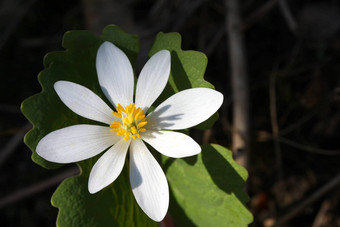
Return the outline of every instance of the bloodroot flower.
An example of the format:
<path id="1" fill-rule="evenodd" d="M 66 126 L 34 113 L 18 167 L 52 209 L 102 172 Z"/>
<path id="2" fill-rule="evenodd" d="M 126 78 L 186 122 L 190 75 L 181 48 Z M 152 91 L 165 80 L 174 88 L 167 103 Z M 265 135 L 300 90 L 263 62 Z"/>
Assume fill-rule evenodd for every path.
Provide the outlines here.
<path id="1" fill-rule="evenodd" d="M 96 66 L 99 83 L 103 92 L 114 107 L 114 111 L 94 93 L 87 88 L 72 82 L 64 81 L 59 81 L 54 84 L 54 88 L 63 103 L 74 112 L 83 117 L 106 124 L 107 126 L 80 124 L 53 131 L 40 140 L 37 146 L 36 151 L 40 156 L 49 161 L 59 163 L 72 163 L 91 158 L 108 149 L 99 159 L 92 168 L 89 178 L 88 187 L 90 193 L 96 193 L 113 182 L 118 177 L 122 170 L 128 150 L 130 151 L 130 180 L 133 193 L 137 202 L 144 212 L 153 220 L 160 221 L 165 217 L 169 203 L 169 191 L 166 177 L 160 166 L 148 149 L 144 142 L 150 145 L 163 155 L 175 158 L 180 158 L 198 154 L 201 150 L 200 146 L 190 137 L 182 133 L 168 130 L 180 130 L 194 126 L 206 120 L 219 109 L 223 100 L 223 95 L 215 90 L 204 88 L 194 88 L 181 91 L 168 98 L 150 113 L 146 115 L 148 110 L 164 89 L 169 78 L 171 57 L 169 51 L 165 50 L 159 51 L 148 60 L 141 72 L 136 85 L 135 101 L 133 101 L 134 87 L 134 76 L 132 67 L 126 55 L 118 48 L 110 42 L 104 42 L 97 51 Z"/>

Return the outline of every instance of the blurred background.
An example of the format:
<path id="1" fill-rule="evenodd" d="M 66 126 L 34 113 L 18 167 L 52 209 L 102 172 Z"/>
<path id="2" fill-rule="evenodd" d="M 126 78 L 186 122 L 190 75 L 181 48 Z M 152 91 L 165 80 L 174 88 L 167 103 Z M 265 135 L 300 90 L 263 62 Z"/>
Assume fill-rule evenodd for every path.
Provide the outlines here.
<path id="1" fill-rule="evenodd" d="M 194 138 L 201 143 L 218 143 L 233 150 L 235 159 L 248 169 L 249 175 L 246 190 L 250 197 L 248 205 L 254 216 L 254 221 L 250 226 L 340 226 L 340 52 L 340 2 L 336 0 L 138 0 L 82 0 L 75 1 L 61 0 L 57 1 L 41 0 L 0 0 L 0 196 L 0 226 L 55 226 L 57 209 L 50 205 L 50 198 L 60 181 L 66 177 L 76 174 L 77 170 L 71 164 L 56 170 L 46 170 L 31 161 L 31 151 L 23 144 L 23 136 L 31 127 L 20 111 L 20 104 L 24 99 L 42 91 L 36 77 L 43 68 L 43 57 L 47 52 L 64 50 L 61 45 L 63 35 L 66 31 L 87 29 L 98 35 L 107 24 L 117 24 L 126 31 L 140 36 L 141 51 L 136 69 L 138 73 L 146 61 L 148 51 L 157 32 L 179 32 L 182 36 L 182 48 L 201 51 L 207 55 L 209 60 L 205 78 L 225 95 L 225 101 L 220 110 L 220 118 L 212 129 L 204 131 L 192 131 Z"/>

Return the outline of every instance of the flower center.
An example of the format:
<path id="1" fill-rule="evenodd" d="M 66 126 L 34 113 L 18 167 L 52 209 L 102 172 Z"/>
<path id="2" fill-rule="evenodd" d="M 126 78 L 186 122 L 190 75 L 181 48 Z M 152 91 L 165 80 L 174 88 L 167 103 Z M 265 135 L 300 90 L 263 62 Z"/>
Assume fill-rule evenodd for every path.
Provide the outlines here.
<path id="1" fill-rule="evenodd" d="M 113 121 L 113 124 L 110 125 L 110 131 L 112 132 L 116 132 L 118 136 L 119 135 L 122 136 L 125 141 L 129 140 L 131 136 L 133 139 L 140 138 L 141 138 L 140 132 L 145 132 L 146 130 L 147 129 L 143 128 L 147 123 L 146 118 L 144 114 L 144 111 L 140 108 L 136 108 L 134 103 L 133 103 L 123 108 L 119 103 L 116 109 L 117 111 L 118 112 L 113 112 L 112 114 L 120 119 L 120 121 Z"/>

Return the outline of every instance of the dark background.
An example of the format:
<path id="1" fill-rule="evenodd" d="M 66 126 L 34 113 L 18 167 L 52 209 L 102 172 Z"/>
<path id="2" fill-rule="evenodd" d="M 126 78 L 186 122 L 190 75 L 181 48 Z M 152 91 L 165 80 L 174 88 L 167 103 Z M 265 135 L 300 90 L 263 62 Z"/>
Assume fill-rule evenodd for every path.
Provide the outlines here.
<path id="1" fill-rule="evenodd" d="M 340 226 L 340 202 L 339 174 L 340 152 L 340 2 L 336 0 L 285 0 L 296 25 L 296 30 L 291 28 L 276 0 L 249 0 L 239 1 L 242 20 L 241 27 L 244 37 L 249 90 L 250 120 L 250 148 L 248 169 L 249 173 L 247 188 L 250 199 L 248 205 L 254 216 L 253 226 L 270 226 L 281 222 L 283 226 Z M 30 127 L 20 112 L 20 104 L 25 98 L 42 91 L 36 77 L 43 68 L 43 57 L 48 52 L 62 50 L 61 43 L 63 34 L 69 30 L 88 29 L 98 35 L 107 24 L 116 24 L 122 27 L 125 31 L 139 35 L 142 47 L 137 72 L 146 61 L 148 50 L 157 32 L 178 32 L 183 36 L 182 48 L 203 51 L 209 60 L 205 78 L 225 95 L 225 101 L 220 111 L 220 118 L 211 131 L 193 135 L 198 142 L 213 142 L 231 148 L 232 122 L 232 98 L 230 76 L 229 42 L 227 37 L 225 1 L 219 0 L 173 0 L 165 1 L 137 0 L 119 1 L 97 0 L 70 1 L 66 0 L 53 1 L 39 0 L 1 0 L 0 5 L 0 197 L 0 226 L 54 226 L 58 210 L 50 205 L 50 198 L 61 179 L 75 172 L 68 166 L 55 170 L 46 170 L 32 162 L 30 158 L 31 152 L 22 142 L 24 134 Z M 270 90 L 275 86 L 277 122 L 280 136 L 275 147 L 271 119 Z M 278 148 L 281 152 L 281 157 L 276 156 Z M 275 84 L 270 84 L 271 78 L 275 78 Z M 282 168 L 276 164 L 282 161 Z"/>

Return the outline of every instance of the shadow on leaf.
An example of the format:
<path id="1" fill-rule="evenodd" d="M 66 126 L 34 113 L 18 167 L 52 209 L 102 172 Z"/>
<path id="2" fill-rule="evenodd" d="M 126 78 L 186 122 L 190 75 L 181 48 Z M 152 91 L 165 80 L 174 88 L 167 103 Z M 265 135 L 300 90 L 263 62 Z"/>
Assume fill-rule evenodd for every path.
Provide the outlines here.
<path id="1" fill-rule="evenodd" d="M 182 207 L 181 207 L 177 201 L 175 196 L 173 194 L 172 190 L 170 190 L 170 195 L 169 210 L 171 210 L 171 216 L 176 219 L 174 221 L 177 227 L 178 226 L 183 226 L 190 227 L 194 227 L 195 225 L 185 213 L 185 212 Z"/>
<path id="2" fill-rule="evenodd" d="M 193 155 L 195 156 L 192 156 L 184 158 L 183 159 L 186 163 L 192 166 L 196 164 L 197 160 L 198 160 L 197 155 Z"/>
<path id="3" fill-rule="evenodd" d="M 229 194 L 233 193 L 244 205 L 248 201 L 248 197 L 243 190 L 245 182 L 241 176 L 237 172 L 231 164 L 227 161 L 225 159 L 213 146 L 209 145 L 203 145 L 202 148 L 202 160 L 213 181 L 220 189 Z"/>
<path id="4" fill-rule="evenodd" d="M 189 75 L 186 73 L 180 58 L 179 57 L 177 52 L 175 51 L 171 51 L 171 61 L 172 59 L 171 73 L 175 83 L 179 91 L 187 89 L 192 88 L 192 86 L 188 78 Z"/>

